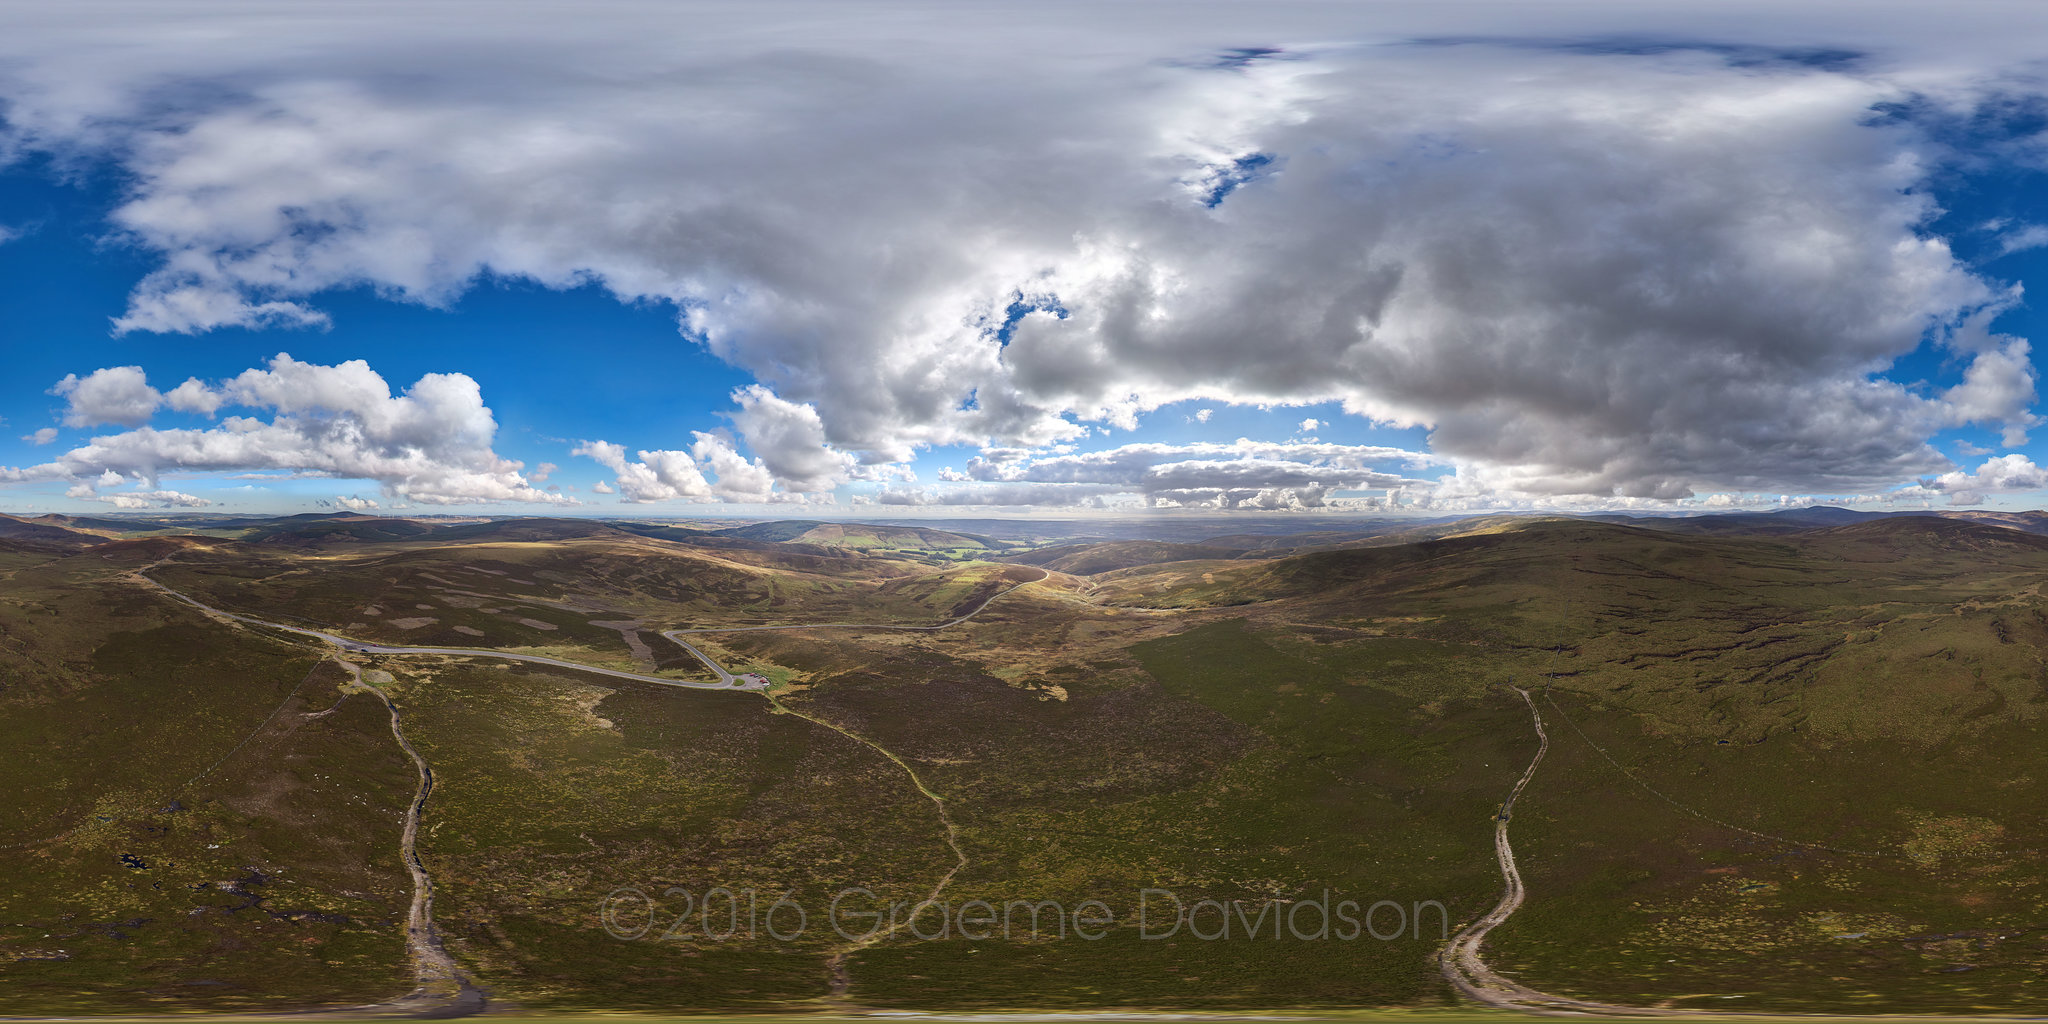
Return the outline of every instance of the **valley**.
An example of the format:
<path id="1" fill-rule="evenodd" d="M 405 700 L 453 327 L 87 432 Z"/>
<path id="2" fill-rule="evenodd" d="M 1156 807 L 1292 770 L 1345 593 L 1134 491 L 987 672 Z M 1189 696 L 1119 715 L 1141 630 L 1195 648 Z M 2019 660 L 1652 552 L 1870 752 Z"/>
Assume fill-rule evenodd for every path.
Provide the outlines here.
<path id="1" fill-rule="evenodd" d="M 1411 526 L 1183 540 L 991 539 L 968 532 L 876 526 L 725 532 L 566 519 L 438 523 L 338 516 L 260 523 L 7 520 L 0 539 L 0 707 L 12 750 L 5 844 L 24 865 L 0 893 L 0 991 L 19 1014 L 347 1010 L 431 990 L 500 1010 L 714 1012 L 1456 1008 L 1486 975 L 1558 1004 L 1662 1012 L 1981 1014 L 2026 1003 L 2048 957 L 2048 898 L 2039 864 L 2048 826 L 2026 796 L 2041 776 L 2048 540 L 2015 526 L 1929 516 L 1757 524 L 1493 518 Z M 1417 928 L 1355 941 L 1146 936 L 1134 912 L 1147 890 L 1243 912 L 1341 898 L 1413 909 Z M 927 920 L 852 939 L 824 925 L 834 899 L 856 889 L 874 903 L 1103 906 L 1102 936 L 925 937 Z M 811 926 L 791 938 L 705 927 L 712 889 L 803 906 Z M 431 877 L 433 926 L 451 967 L 424 978 L 405 926 L 423 888 L 407 862 Z M 608 933 L 601 908 L 629 888 L 661 924 L 630 940 Z M 1443 907 L 1443 935 L 1419 926 L 1430 903 Z"/>

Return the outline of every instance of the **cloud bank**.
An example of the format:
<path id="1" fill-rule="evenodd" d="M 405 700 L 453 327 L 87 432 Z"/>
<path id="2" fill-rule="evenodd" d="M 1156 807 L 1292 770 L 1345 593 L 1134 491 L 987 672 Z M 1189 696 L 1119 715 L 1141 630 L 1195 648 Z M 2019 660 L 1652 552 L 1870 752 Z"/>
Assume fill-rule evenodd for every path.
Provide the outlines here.
<path id="1" fill-rule="evenodd" d="M 1217 454 L 1062 450 L 1175 402 L 1340 406 L 1372 424 L 1428 429 L 1428 459 L 1457 468 L 1444 500 L 1670 500 L 1725 491 L 1874 492 L 1960 470 L 1928 443 L 1940 430 L 1982 426 L 2017 446 L 2038 422 L 2030 343 L 1986 329 L 2017 293 L 1973 270 L 1931 233 L 1930 176 L 1958 156 L 1926 118 L 1966 114 L 2013 84 L 1956 58 L 1997 39 L 1927 21 L 1928 34 L 1807 45 L 1827 25 L 1791 15 L 1761 24 L 1598 5 L 1560 19 L 1664 33 L 1662 45 L 1591 44 L 1571 34 L 1476 36 L 1475 26 L 1515 26 L 1508 7 L 1453 15 L 1389 4 L 1371 37 L 1325 7 L 1279 5 L 1198 31 L 1128 14 L 1078 12 L 1065 34 L 1027 29 L 989 46 L 999 10 L 858 25 L 822 7 L 595 5 L 571 18 L 515 3 L 489 26 L 421 14 L 411 44 L 336 7 L 234 18 L 234 43 L 136 48 L 157 17 L 139 8 L 122 27 L 53 13 L 6 44 L 7 148 L 121 163 L 135 184 L 113 219 L 124 239 L 159 258 L 114 327 L 132 336 L 324 324 L 323 291 L 364 286 L 399 300 L 445 305 L 487 274 L 674 304 L 682 335 L 754 377 L 733 395 L 732 432 L 576 448 L 611 472 L 622 501 L 789 501 L 876 479 L 930 445 L 1028 451 L 1022 462 L 975 461 L 945 490 L 885 482 L 880 500 L 1086 500 L 1120 488 L 1153 502 L 1314 506 L 1336 491 L 1416 489 L 1400 470 L 1309 445 Z M 429 376 L 396 398 L 360 363 L 314 369 L 286 362 L 216 386 L 194 381 L 160 393 L 131 365 L 58 381 L 67 425 L 129 427 L 29 472 L 153 480 L 164 468 L 271 468 L 379 481 L 387 497 L 425 502 L 558 500 L 489 450 L 495 424 L 466 376 Z M 1925 342 L 1961 368 L 1954 386 L 1915 389 L 1881 374 Z M 199 432 L 144 427 L 159 408 L 205 415 L 237 405 L 273 412 Z"/>
<path id="2" fill-rule="evenodd" d="M 330 366 L 301 362 L 280 353 L 263 369 L 251 369 L 216 385 L 190 379 L 168 394 L 157 392 L 138 366 L 105 368 L 82 378 L 68 376 L 51 390 L 70 402 L 64 418 L 69 425 L 115 424 L 134 428 L 99 436 L 40 465 L 0 469 L 0 482 L 69 481 L 71 497 L 111 501 L 123 507 L 206 504 L 169 490 L 101 496 L 98 491 L 130 481 L 152 490 L 166 473 L 285 473 L 290 475 L 377 481 L 386 497 L 430 505 L 500 502 L 567 503 L 562 495 L 537 489 L 521 473 L 522 463 L 502 458 L 491 449 L 497 425 L 474 380 L 463 374 L 427 374 L 395 396 L 384 378 L 360 360 Z M 146 425 L 160 406 L 211 417 L 222 409 L 245 409 L 260 415 L 228 415 L 213 427 L 159 429 Z"/>

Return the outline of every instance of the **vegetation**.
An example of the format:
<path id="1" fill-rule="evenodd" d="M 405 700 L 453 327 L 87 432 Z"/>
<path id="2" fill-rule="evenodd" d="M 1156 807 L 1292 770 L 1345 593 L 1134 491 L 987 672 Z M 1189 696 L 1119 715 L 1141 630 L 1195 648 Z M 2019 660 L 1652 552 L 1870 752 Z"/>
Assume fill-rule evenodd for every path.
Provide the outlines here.
<path id="1" fill-rule="evenodd" d="M 8 751 L 0 838 L 9 866 L 0 889 L 0 989 L 13 1013 L 94 1013 L 339 1005 L 410 986 L 400 931 L 409 894 L 397 853 L 396 816 L 411 793 L 411 768 L 391 745 L 380 708 L 337 692 L 342 673 L 301 648 L 220 624 L 133 587 L 110 583 L 103 568 L 16 556 L 8 560 L 0 613 L 0 741 Z"/>
<path id="2" fill-rule="evenodd" d="M 1634 1005 L 1783 1012 L 1991 1013 L 2031 1006 L 2048 960 L 2048 821 L 2030 798 L 2048 769 L 2040 732 L 2048 705 L 2048 539 L 2005 524 L 1927 517 L 1678 529 L 1577 521 L 1469 521 L 1410 544 L 1352 535 L 1316 551 L 1124 543 L 1022 554 L 1053 571 L 971 559 L 935 567 L 895 546 L 827 545 L 816 523 L 740 535 L 541 520 L 409 527 L 335 519 L 118 540 L 52 523 L 79 538 L 0 539 L 0 738 L 11 752 L 1 841 L 19 866 L 0 880 L 0 991 L 16 1012 L 89 1013 L 300 1007 L 378 1002 L 411 988 L 402 932 L 409 887 L 396 842 L 414 778 L 381 706 L 310 642 L 217 621 L 134 582 L 133 569 L 220 607 L 394 644 L 517 649 L 635 670 L 696 671 L 659 630 L 797 623 L 936 624 L 988 607 L 949 630 L 811 629 L 698 634 L 714 658 L 776 680 L 768 694 L 697 692 L 448 656 L 357 659 L 391 697 L 437 781 L 418 836 L 449 950 L 499 1004 L 551 1010 L 1088 1009 L 1451 1008 L 1434 960 L 1442 936 L 1498 899 L 1491 816 L 1536 749 L 1527 708 L 1506 686 L 1532 687 L 1552 744 L 1511 825 L 1530 901 L 1489 938 L 1493 966 L 1543 991 Z M 834 895 L 858 886 L 879 902 L 988 903 L 1101 901 L 1103 938 L 836 937 L 824 917 Z M 1246 920 L 1323 900 L 1389 901 L 1425 922 L 1385 941 L 1244 937 Z M 716 886 L 806 908 L 804 935 L 713 938 L 679 916 Z M 1148 888 L 1241 912 L 1233 939 L 1146 938 L 1135 915 Z M 598 908 L 627 886 L 646 895 L 657 928 L 630 942 L 606 933 Z"/>

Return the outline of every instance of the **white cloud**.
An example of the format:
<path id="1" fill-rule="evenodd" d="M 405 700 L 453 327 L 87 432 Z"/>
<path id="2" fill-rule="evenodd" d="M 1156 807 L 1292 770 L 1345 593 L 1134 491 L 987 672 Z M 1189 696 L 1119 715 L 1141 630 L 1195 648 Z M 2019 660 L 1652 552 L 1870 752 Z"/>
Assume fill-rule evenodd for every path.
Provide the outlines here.
<path id="1" fill-rule="evenodd" d="M 2017 252 L 2048 246 L 2048 226 L 2028 224 L 2003 234 L 1998 240 L 2000 255 L 2007 255 Z"/>
<path id="2" fill-rule="evenodd" d="M 1288 508 L 1325 507 L 1335 492 L 1427 487 L 1429 483 L 1391 470 L 1420 468 L 1436 461 L 1427 455 L 1394 448 L 1297 442 L 1269 443 L 1241 439 L 1233 443 L 1132 444 L 1101 451 L 970 460 L 965 471 L 940 472 L 941 482 L 964 485 L 939 488 L 893 488 L 877 496 L 885 503 L 999 505 L 1078 505 L 1118 496 L 1138 496 L 1151 505 L 1239 508 Z"/>
<path id="3" fill-rule="evenodd" d="M 207 499 L 172 490 L 122 492 L 106 495 L 72 495 L 85 497 L 89 500 L 112 504 L 121 509 L 170 508 L 203 508 L 214 504 Z"/>
<path id="4" fill-rule="evenodd" d="M 1695 492 L 1866 491 L 1949 467 L 1927 439 L 1950 424 L 1979 423 L 2016 438 L 2035 422 L 2024 340 L 1981 349 L 1950 338 L 1965 380 L 1933 395 L 1870 377 L 1938 331 L 2006 300 L 1928 234 L 1930 176 L 1952 153 L 1910 119 L 1871 117 L 1872 106 L 1916 97 L 1927 109 L 1967 113 L 2026 50 L 1996 18 L 1945 20 L 1902 5 L 1878 17 L 1729 6 L 1592 4 L 1561 8 L 1376 4 L 1371 39 L 1341 5 L 1245 5 L 1183 18 L 1115 4 L 1018 27 L 1001 7 L 931 10 L 915 32 L 806 5 L 694 10 L 682 34 L 661 6 L 601 4 L 491 18 L 420 17 L 398 45 L 382 20 L 325 7 L 316 48 L 295 18 L 251 19 L 209 7 L 236 30 L 152 46 L 174 17 L 144 5 L 107 15 L 45 14 L 0 36 L 13 145 L 122 161 L 135 186 L 115 222 L 162 265 L 134 290 L 123 331 L 324 324 L 317 295 L 338 286 L 445 304 L 485 273 L 564 287 L 596 281 L 624 298 L 677 302 L 690 335 L 760 382 L 736 395 L 738 444 L 717 438 L 637 460 L 629 501 L 814 493 L 931 444 L 1043 447 L 1181 400 L 1301 406 L 1332 401 L 1373 422 L 1424 427 L 1469 496 L 1675 500 Z M 1617 31 L 1732 45 L 1625 52 L 1542 42 Z M 153 390 L 74 403 L 73 416 L 132 426 Z M 1314 40 L 1275 60 L 1219 59 L 1215 47 L 1254 37 Z M 1848 68 L 1770 50 L 1787 38 L 1874 51 Z M 157 397 L 183 412 L 248 396 L 203 386 Z"/>
<path id="5" fill-rule="evenodd" d="M 616 473 L 618 492 L 623 502 L 646 503 L 679 499 L 698 501 L 711 500 L 713 490 L 689 452 L 668 450 L 645 450 L 638 452 L 638 462 L 628 462 L 623 446 L 599 440 L 582 442 L 570 454 L 588 457 Z M 599 493 L 612 493 L 612 489 L 600 483 L 592 488 Z"/>
<path id="6" fill-rule="evenodd" d="M 1212 417 L 1214 413 L 1214 409 L 1205 407 L 1197 410 L 1192 417 L 1195 422 L 1202 423 L 1207 423 Z"/>
<path id="7" fill-rule="evenodd" d="M 762 458 L 747 459 L 722 435 L 696 431 L 690 450 L 640 450 L 635 461 L 628 461 L 625 447 L 601 440 L 581 442 L 570 454 L 591 458 L 615 473 L 617 491 L 622 502 L 647 503 L 678 500 L 695 502 L 780 503 L 805 500 L 799 492 L 777 489 L 778 478 Z M 600 483 L 592 489 L 601 494 L 613 493 L 613 489 Z"/>
<path id="8" fill-rule="evenodd" d="M 560 468 L 557 464 L 550 462 L 542 462 L 527 475 L 530 483 L 539 484 L 546 482 L 553 473 Z"/>
<path id="9" fill-rule="evenodd" d="M 213 389 L 189 381 L 181 387 L 191 408 L 210 403 L 270 413 L 270 417 L 236 415 L 207 430 L 140 428 L 97 437 L 43 465 L 0 470 L 0 482 L 45 479 L 76 481 L 89 491 L 132 479 L 153 484 L 163 473 L 283 471 L 297 475 L 377 481 L 386 497 L 436 505 L 501 501 L 559 503 L 568 499 L 535 489 L 520 473 L 521 463 L 499 457 L 491 448 L 497 425 L 474 380 L 462 374 L 426 374 L 396 397 L 382 377 L 360 360 L 329 366 L 300 362 L 280 353 L 265 369 L 251 369 Z M 101 370 L 85 378 L 68 377 L 54 390 L 69 397 L 76 419 L 92 422 L 140 422 L 162 400 L 136 367 Z"/>
<path id="10" fill-rule="evenodd" d="M 732 398 L 741 407 L 732 418 L 742 440 L 772 475 L 774 481 L 790 492 L 826 492 L 846 480 L 857 461 L 852 455 L 827 446 L 825 428 L 815 406 L 785 401 L 766 388 L 756 385 L 734 391 Z"/>
<path id="11" fill-rule="evenodd" d="M 190 378 L 164 395 L 164 403 L 174 410 L 211 417 L 216 413 L 226 399 L 224 395 L 209 388 L 201 381 L 195 378 Z"/>
<path id="12" fill-rule="evenodd" d="M 616 493 L 614 488 L 602 481 L 598 481 L 593 484 L 591 489 L 594 493 L 607 495 Z"/>
<path id="13" fill-rule="evenodd" d="M 2038 491 L 2048 488 L 2048 471 L 2022 454 L 2009 454 L 1987 460 L 1973 473 L 1957 470 L 1922 480 L 1917 484 L 1895 491 L 1890 496 L 1896 498 L 1946 496 L 1950 505 L 1981 504 L 1989 495 Z"/>
<path id="14" fill-rule="evenodd" d="M 760 503 L 774 500 L 774 475 L 759 458 L 750 461 L 740 453 L 724 438 L 704 432 L 695 432 L 691 453 L 696 461 L 714 474 L 713 494 L 726 501 Z"/>
<path id="15" fill-rule="evenodd" d="M 20 439 L 38 446 L 46 445 L 53 442 L 60 434 L 56 427 L 45 427 L 37 430 L 28 435 L 23 435 Z"/>
<path id="16" fill-rule="evenodd" d="M 75 375 L 67 375 L 49 390 L 50 394 L 66 398 L 68 406 L 63 419 L 67 426 L 81 427 L 111 424 L 133 427 L 146 422 L 163 402 L 163 396 L 148 384 L 143 369 L 138 366 L 117 366 L 97 370 L 82 379 Z"/>
<path id="17" fill-rule="evenodd" d="M 1949 409 L 1949 422 L 1958 425 L 1976 423 L 2002 427 L 2003 444 L 2010 447 L 2026 444 L 2026 429 L 2041 421 L 2031 410 L 2036 400 L 2036 374 L 2029 356 L 2030 344 L 2022 340 L 2007 340 L 2003 347 L 1978 353 L 1967 366 L 1962 382 L 1944 392 L 1942 399 Z"/>
<path id="18" fill-rule="evenodd" d="M 374 500 L 351 495 L 352 496 L 337 496 L 330 503 L 335 507 L 356 511 L 366 511 L 378 509 L 380 506 L 378 502 Z"/>
<path id="19" fill-rule="evenodd" d="M 1299 423 L 1297 428 L 1300 433 L 1311 433 L 1321 428 L 1325 424 L 1322 420 L 1312 417 L 1304 419 Z"/>

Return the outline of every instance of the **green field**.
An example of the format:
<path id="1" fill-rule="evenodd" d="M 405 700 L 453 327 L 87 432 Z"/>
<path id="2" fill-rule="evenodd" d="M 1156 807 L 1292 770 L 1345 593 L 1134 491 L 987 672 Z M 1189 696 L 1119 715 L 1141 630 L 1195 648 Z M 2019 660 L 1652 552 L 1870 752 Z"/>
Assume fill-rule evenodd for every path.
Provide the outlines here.
<path id="1" fill-rule="evenodd" d="M 1265 557 L 1182 559 L 1183 545 L 1060 552 L 1085 576 L 1040 571 L 976 560 L 938 567 L 889 549 L 819 555 L 816 536 L 670 541 L 639 533 L 535 525 L 301 544 L 213 536 L 0 551 L 0 726 L 9 749 L 0 891 L 0 1005 L 23 1015 L 310 1008 L 378 1003 L 410 990 L 398 832 L 414 779 L 383 709 L 312 643 L 210 619 L 125 577 L 135 567 L 219 607 L 385 643 L 524 650 L 635 671 L 697 672 L 659 629 L 798 622 L 936 624 L 1004 594 L 968 624 L 935 633 L 836 628 L 703 635 L 715 658 L 777 680 L 769 695 L 691 691 L 487 660 L 395 655 L 370 659 L 437 780 L 418 838 L 445 944 L 499 1011 L 729 1013 L 1190 1011 L 1467 1020 L 1434 962 L 1443 937 L 1499 898 L 1490 818 L 1537 747 L 1527 709 L 1507 684 L 1533 688 L 1552 741 L 1510 830 L 1530 900 L 1489 938 L 1489 963 L 1535 989 L 1627 1005 L 1768 1013 L 1985 1015 L 2033 1008 L 2048 959 L 2047 822 L 2033 797 L 2048 769 L 2040 732 L 2048 698 L 2048 541 L 1993 525 L 1903 519 L 1764 536 L 1683 534 L 1596 523 L 1526 521 L 1428 541 Z M 1403 911 L 1396 937 L 1274 934 L 1274 923 L 1324 896 Z M 806 909 L 803 934 L 707 936 L 702 897 L 716 888 Z M 881 939 L 844 938 L 826 924 L 833 897 L 859 888 L 856 906 L 942 902 Z M 1104 912 L 1002 937 L 961 933 L 962 916 L 1043 902 Z M 1147 890 L 1209 905 L 1174 935 L 1151 938 L 1135 917 Z M 650 927 L 636 939 L 606 933 L 606 905 Z"/>

